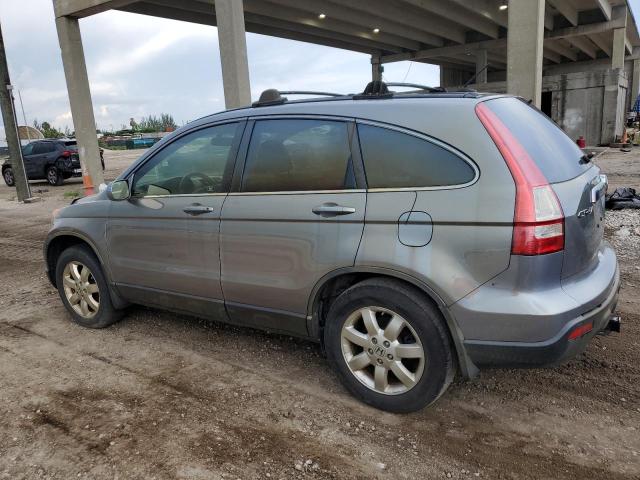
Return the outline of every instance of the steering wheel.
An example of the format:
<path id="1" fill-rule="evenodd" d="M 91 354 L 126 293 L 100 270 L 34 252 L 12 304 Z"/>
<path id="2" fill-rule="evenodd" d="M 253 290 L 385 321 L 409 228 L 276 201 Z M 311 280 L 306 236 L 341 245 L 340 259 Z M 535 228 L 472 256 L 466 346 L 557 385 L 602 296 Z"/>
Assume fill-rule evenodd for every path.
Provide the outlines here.
<path id="1" fill-rule="evenodd" d="M 203 173 L 199 172 L 193 172 L 184 176 L 180 181 L 178 189 L 179 193 L 210 193 L 216 185 L 214 181 L 210 177 Z M 195 189 L 196 187 L 192 179 L 197 179 L 201 180 L 202 186 L 201 188 Z M 186 188 L 189 183 L 190 185 L 190 190 L 186 192 Z"/>

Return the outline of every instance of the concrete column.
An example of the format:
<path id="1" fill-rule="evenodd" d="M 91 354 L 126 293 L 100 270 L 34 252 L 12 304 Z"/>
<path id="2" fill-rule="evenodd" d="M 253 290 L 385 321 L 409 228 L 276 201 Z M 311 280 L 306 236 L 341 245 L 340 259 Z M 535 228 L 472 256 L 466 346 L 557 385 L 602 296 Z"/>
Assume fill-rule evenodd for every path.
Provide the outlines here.
<path id="1" fill-rule="evenodd" d="M 381 81 L 382 77 L 383 67 L 380 62 L 380 56 L 374 55 L 371 56 L 372 74 L 372 81 Z"/>
<path id="2" fill-rule="evenodd" d="M 508 93 L 520 96 L 533 102 L 535 106 L 540 107 L 541 97 L 543 50 L 544 28 L 545 0 L 510 0 L 508 12 L 507 68 L 507 87 Z"/>
<path id="3" fill-rule="evenodd" d="M 245 106 L 251 104 L 251 95 L 244 19 L 243 0 L 215 0 L 215 10 L 222 70 L 226 109 Z"/>
<path id="4" fill-rule="evenodd" d="M 626 29 L 624 28 L 620 28 L 618 29 L 614 29 L 613 34 L 613 43 L 611 59 L 612 59 L 612 69 L 624 69 L 625 55 L 626 51 L 625 47 Z"/>
<path id="5" fill-rule="evenodd" d="M 56 23 L 72 116 L 78 147 L 79 156 L 83 174 L 83 182 L 86 194 L 96 193 L 99 185 L 104 182 L 96 131 L 96 127 L 88 78 L 78 19 L 70 17 L 57 17 Z"/>
<path id="6" fill-rule="evenodd" d="M 636 59 L 637 60 L 633 60 L 633 70 L 631 87 L 630 96 L 630 109 L 633 109 L 637 98 L 640 93 L 640 60 Z"/>
<path id="7" fill-rule="evenodd" d="M 483 85 L 487 83 L 487 73 L 488 57 L 486 49 L 476 51 L 476 77 L 475 81 L 476 85 Z"/>

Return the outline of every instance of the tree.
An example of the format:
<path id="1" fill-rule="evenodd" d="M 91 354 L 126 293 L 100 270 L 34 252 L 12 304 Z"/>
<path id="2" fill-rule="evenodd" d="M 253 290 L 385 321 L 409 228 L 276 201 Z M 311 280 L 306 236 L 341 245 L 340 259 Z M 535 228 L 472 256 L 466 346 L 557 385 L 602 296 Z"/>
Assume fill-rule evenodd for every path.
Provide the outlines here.
<path id="1" fill-rule="evenodd" d="M 41 132 L 45 138 L 53 138 L 55 139 L 64 137 L 64 133 L 58 130 L 49 123 L 45 121 L 40 124 L 36 118 L 33 124 L 34 128 L 35 128 Z"/>
<path id="2" fill-rule="evenodd" d="M 154 115 L 150 115 L 147 117 L 142 117 L 141 121 L 134 126 L 134 131 L 141 133 L 148 133 L 165 131 L 170 130 L 174 130 L 177 126 L 172 116 L 173 115 L 162 113 L 159 118 Z"/>

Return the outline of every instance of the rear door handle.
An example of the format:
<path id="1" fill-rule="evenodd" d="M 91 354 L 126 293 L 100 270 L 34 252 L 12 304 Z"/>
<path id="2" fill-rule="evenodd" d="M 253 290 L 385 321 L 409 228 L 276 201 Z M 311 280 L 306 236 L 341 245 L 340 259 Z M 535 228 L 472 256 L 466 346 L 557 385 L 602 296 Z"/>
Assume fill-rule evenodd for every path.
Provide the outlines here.
<path id="1" fill-rule="evenodd" d="M 356 209 L 352 207 L 343 206 L 333 203 L 324 203 L 324 204 L 317 206 L 312 209 L 312 212 L 317 215 L 324 217 L 331 217 L 336 216 L 347 215 L 355 213 Z"/>
<path id="2" fill-rule="evenodd" d="M 195 205 L 191 205 L 184 208 L 183 211 L 188 214 L 192 216 L 202 215 L 203 214 L 207 213 L 211 213 L 215 210 L 213 209 L 215 208 L 196 204 Z"/>

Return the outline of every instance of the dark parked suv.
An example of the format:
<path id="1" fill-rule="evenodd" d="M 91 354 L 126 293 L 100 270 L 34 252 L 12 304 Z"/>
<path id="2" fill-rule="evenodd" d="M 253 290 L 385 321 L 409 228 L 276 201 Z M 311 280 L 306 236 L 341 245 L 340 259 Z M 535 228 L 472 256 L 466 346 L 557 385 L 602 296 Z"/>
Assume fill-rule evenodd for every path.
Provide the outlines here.
<path id="1" fill-rule="evenodd" d="M 48 274 L 75 323 L 102 329 L 119 319 L 129 303 L 140 303 L 242 325 L 306 337 L 321 342 L 333 367 L 352 394 L 379 409 L 408 412 L 430 404 L 444 392 L 458 369 L 464 377 L 474 376 L 479 365 L 536 366 L 558 364 L 582 351 L 594 334 L 619 326 L 614 312 L 620 286 L 616 254 L 603 238 L 606 177 L 549 118 L 516 97 L 465 92 L 390 93 L 376 84 L 361 94 L 319 100 L 287 101 L 272 90 L 252 107 L 227 111 L 192 122 L 153 146 L 102 193 L 82 199 L 56 213 L 44 249 Z"/>
<path id="2" fill-rule="evenodd" d="M 71 177 L 78 177 L 82 175 L 81 165 L 79 161 L 76 140 L 36 140 L 22 147 L 22 151 L 26 173 L 29 180 L 40 180 L 45 179 L 52 185 L 62 185 L 63 181 Z M 15 186 L 14 172 L 8 160 L 2 166 L 2 173 L 5 183 L 9 186 Z M 102 165 L 104 169 L 103 154 L 100 150 Z"/>

